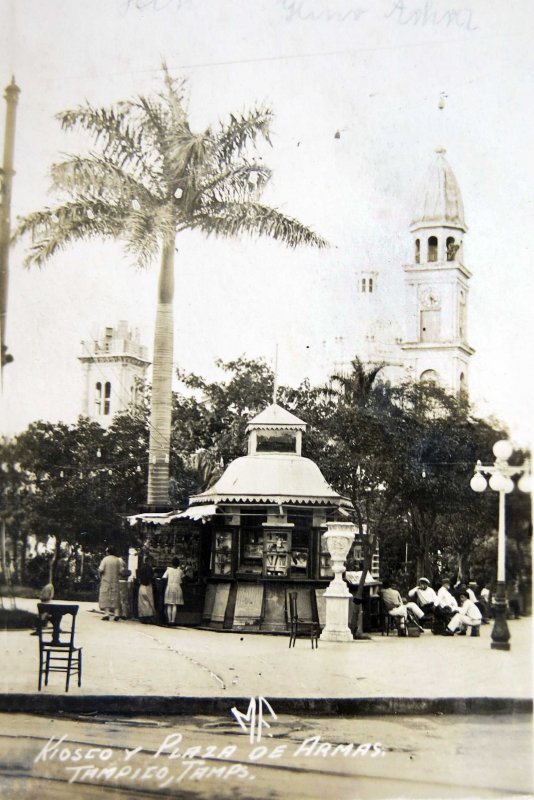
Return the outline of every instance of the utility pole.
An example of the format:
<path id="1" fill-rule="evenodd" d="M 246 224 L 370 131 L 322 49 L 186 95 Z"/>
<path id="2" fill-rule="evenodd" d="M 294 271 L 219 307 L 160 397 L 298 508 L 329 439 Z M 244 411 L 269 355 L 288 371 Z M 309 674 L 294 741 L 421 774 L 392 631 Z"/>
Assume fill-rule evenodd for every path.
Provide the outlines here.
<path id="1" fill-rule="evenodd" d="M 5 134 L 4 140 L 3 166 L 0 172 L 0 333 L 1 371 L 4 365 L 12 361 L 13 357 L 9 354 L 5 343 L 7 312 L 8 286 L 8 270 L 10 239 L 10 222 L 14 156 L 16 109 L 20 90 L 13 77 L 10 85 L 6 87 L 4 95 L 6 102 Z"/>

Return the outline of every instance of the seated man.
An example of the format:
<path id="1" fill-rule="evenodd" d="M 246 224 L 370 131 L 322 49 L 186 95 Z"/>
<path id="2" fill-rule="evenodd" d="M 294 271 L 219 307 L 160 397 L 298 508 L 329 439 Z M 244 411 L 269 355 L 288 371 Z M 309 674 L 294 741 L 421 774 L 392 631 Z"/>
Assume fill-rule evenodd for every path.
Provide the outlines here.
<path id="1" fill-rule="evenodd" d="M 418 583 L 418 585 L 409 591 L 408 595 L 416 600 L 418 605 L 427 616 L 433 616 L 437 595 L 430 585 L 430 581 L 425 577 L 420 577 Z"/>
<path id="2" fill-rule="evenodd" d="M 453 635 L 458 632 L 461 635 L 465 635 L 467 627 L 480 627 L 482 616 L 480 611 L 474 602 L 468 598 L 467 592 L 460 595 L 461 609 L 452 617 L 447 627 L 446 635 Z"/>
<path id="3" fill-rule="evenodd" d="M 384 606 L 389 616 L 399 618 L 399 623 L 401 635 L 406 635 L 406 621 L 409 617 L 422 630 L 421 626 L 416 621 L 425 615 L 415 603 L 411 602 L 404 604 L 400 594 L 391 584 L 388 580 L 384 580 L 382 586 L 381 595 Z"/>
<path id="4" fill-rule="evenodd" d="M 469 584 L 466 590 L 467 595 L 469 599 L 473 601 L 480 611 L 482 616 L 482 624 L 487 624 L 487 620 L 485 619 L 487 615 L 487 611 L 486 606 L 482 599 L 478 599 L 476 593 L 478 586 L 476 582 L 472 580 Z"/>
<path id="5" fill-rule="evenodd" d="M 455 598 L 450 591 L 450 580 L 446 578 L 442 580 L 442 584 L 437 593 L 435 604 L 435 621 L 432 630 L 434 634 L 441 634 L 445 633 L 445 629 L 453 614 L 459 610 L 458 604 Z"/>

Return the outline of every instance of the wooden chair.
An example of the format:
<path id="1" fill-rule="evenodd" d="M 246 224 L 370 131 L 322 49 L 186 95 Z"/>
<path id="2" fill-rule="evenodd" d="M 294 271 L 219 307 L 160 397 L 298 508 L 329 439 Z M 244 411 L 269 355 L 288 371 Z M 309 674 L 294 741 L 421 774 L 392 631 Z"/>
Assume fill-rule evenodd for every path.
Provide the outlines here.
<path id="1" fill-rule="evenodd" d="M 82 648 L 74 645 L 76 615 L 79 609 L 79 605 L 52 603 L 38 603 L 39 666 L 38 690 L 42 689 L 42 677 L 45 676 L 45 686 L 48 685 L 49 672 L 66 672 L 66 682 L 65 691 L 68 692 L 71 673 L 78 675 L 78 686 L 81 686 L 82 664 Z M 51 626 L 47 627 L 50 621 Z"/>
<path id="2" fill-rule="evenodd" d="M 312 620 L 304 620 L 298 617 L 298 611 L 297 600 L 298 596 L 297 592 L 289 592 L 289 618 L 290 632 L 289 647 L 294 646 L 298 636 L 309 636 L 310 638 L 312 649 L 318 647 L 318 639 L 320 631 L 320 627 L 318 621 Z"/>
<path id="3" fill-rule="evenodd" d="M 380 607 L 381 629 L 381 635 L 389 636 L 391 631 L 396 631 L 398 634 L 399 628 L 399 617 L 395 617 L 390 615 L 386 609 L 381 597 L 380 600 Z"/>

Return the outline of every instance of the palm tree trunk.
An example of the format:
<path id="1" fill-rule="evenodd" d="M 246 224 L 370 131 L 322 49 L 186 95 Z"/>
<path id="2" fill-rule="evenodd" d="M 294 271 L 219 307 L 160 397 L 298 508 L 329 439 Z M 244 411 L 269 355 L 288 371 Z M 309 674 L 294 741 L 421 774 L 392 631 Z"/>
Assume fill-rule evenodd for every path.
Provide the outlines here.
<path id="1" fill-rule="evenodd" d="M 149 439 L 149 455 L 147 504 L 150 510 L 169 509 L 169 466 L 172 399 L 173 351 L 174 326 L 173 321 L 174 277 L 174 239 L 169 237 L 163 246 L 158 288 L 158 299 L 155 325 L 152 388 Z"/>

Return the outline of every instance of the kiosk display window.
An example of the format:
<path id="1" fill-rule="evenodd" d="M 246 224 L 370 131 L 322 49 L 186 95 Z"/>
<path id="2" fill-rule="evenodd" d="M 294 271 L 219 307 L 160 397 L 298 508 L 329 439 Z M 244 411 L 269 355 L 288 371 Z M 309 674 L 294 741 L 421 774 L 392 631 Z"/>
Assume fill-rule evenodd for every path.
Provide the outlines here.
<path id="1" fill-rule="evenodd" d="M 233 536 L 232 531 L 221 532 L 217 531 L 212 535 L 214 536 L 213 559 L 212 570 L 214 575 L 224 576 L 232 574 L 233 566 Z"/>
<path id="2" fill-rule="evenodd" d="M 291 527 L 282 527 L 265 525 L 264 538 L 264 552 L 263 559 L 264 575 L 267 577 L 286 577 L 289 572 L 289 565 L 291 541 Z"/>

